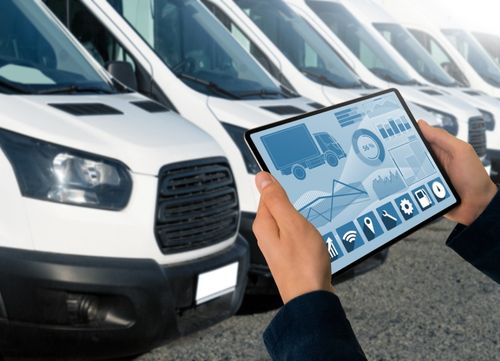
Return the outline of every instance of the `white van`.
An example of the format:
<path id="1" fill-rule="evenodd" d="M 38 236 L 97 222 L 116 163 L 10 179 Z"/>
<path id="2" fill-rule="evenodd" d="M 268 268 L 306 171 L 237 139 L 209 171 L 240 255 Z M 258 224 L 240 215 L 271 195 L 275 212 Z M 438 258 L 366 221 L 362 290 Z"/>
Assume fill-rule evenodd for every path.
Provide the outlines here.
<path id="1" fill-rule="evenodd" d="M 469 34 L 461 30 L 456 34 L 463 34 L 464 38 L 471 42 L 470 49 L 478 63 L 477 70 L 465 59 L 446 37 L 420 6 L 416 7 L 408 4 L 402 9 L 400 2 L 385 0 L 383 4 L 385 9 L 393 15 L 401 25 L 405 27 L 428 53 L 434 61 L 438 64 L 459 84 L 465 87 L 472 87 L 471 91 L 464 88 L 463 92 L 478 100 L 478 103 L 485 99 L 485 93 L 496 98 L 500 98 L 500 73 L 497 73 L 497 67 Z M 488 101 L 489 106 L 477 104 L 485 112 L 485 117 L 488 151 L 488 156 L 492 162 L 492 177 L 497 179 L 500 168 L 500 136 L 496 133 L 500 131 L 496 124 L 500 119 L 500 114 L 493 110 L 496 104 L 500 105 L 499 101 L 495 98 L 496 102 Z M 498 81 L 498 85 L 494 84 Z"/>
<path id="2" fill-rule="evenodd" d="M 480 29 L 482 30 L 471 30 L 472 34 L 481 45 L 488 53 L 491 58 L 496 62 L 497 66 L 500 66 L 500 31 L 496 30 L 486 30 Z"/>
<path id="3" fill-rule="evenodd" d="M 345 58 L 340 54 L 303 18 L 284 3 L 272 2 L 265 2 L 266 10 L 263 15 L 271 19 L 280 19 L 282 24 L 277 31 L 270 32 L 266 35 L 262 31 L 233 0 L 201 0 L 226 27 L 247 51 L 270 73 L 285 86 L 293 89 L 299 93 L 312 99 L 320 105 L 331 105 L 370 93 L 378 89 L 360 78 Z M 417 117 L 428 119 L 432 123 L 437 122 L 432 114 L 410 102 L 410 106 Z"/>
<path id="4" fill-rule="evenodd" d="M 486 139 L 484 119 L 480 111 L 462 100 L 444 93 L 425 84 L 420 75 L 384 40 L 383 36 L 370 26 L 370 22 L 365 17 L 372 4 L 370 0 L 285 0 L 288 2 L 293 3 L 309 15 L 325 38 L 337 45 L 340 40 L 350 51 L 352 56 L 363 63 L 378 79 L 377 86 L 396 87 L 411 101 L 416 102 L 412 97 L 423 94 L 441 106 L 431 110 L 443 123 L 443 127 L 461 139 L 468 141 L 474 148 L 489 172 L 490 163 L 486 156 Z M 418 104 L 426 109 L 425 104 Z"/>
<path id="5" fill-rule="evenodd" d="M 470 104 L 477 108 L 481 113 L 485 122 L 489 159 L 492 164 L 491 174 L 494 179 L 498 176 L 500 161 L 500 128 L 495 127 L 496 119 L 500 119 L 500 102 L 496 99 L 481 92 L 462 85 L 443 70 L 440 65 L 429 54 L 411 34 L 381 7 L 372 1 L 366 7 L 365 18 L 370 21 L 370 25 L 384 36 L 384 37 L 413 68 L 421 77 L 420 82 L 425 83 L 438 89 L 439 92 L 450 95 Z"/>
<path id="6" fill-rule="evenodd" d="M 110 77 L 85 51 L 40 1 L 2 0 L 0 6 L 0 169 L 2 176 L 0 220 L 0 355 L 105 358 L 142 353 L 169 340 L 230 317 L 238 309 L 244 293 L 249 262 L 249 246 L 238 233 L 239 213 L 237 190 L 230 164 L 220 146 L 203 131 L 160 104 L 131 91 Z"/>
<path id="7" fill-rule="evenodd" d="M 440 64 L 447 73 L 461 83 L 484 92 L 495 97 L 500 98 L 500 78 L 495 74 L 487 74 L 490 73 L 496 73 L 495 68 L 491 68 L 490 63 L 491 59 L 484 58 L 483 50 L 477 47 L 477 42 L 471 43 L 470 51 L 475 54 L 475 58 L 479 61 L 484 61 L 483 67 L 479 66 L 475 67 L 467 61 L 446 37 L 441 30 L 439 13 L 439 7 L 437 15 L 434 11 L 430 12 L 421 4 L 413 4 L 406 2 L 384 0 L 381 3 L 387 11 L 412 33 L 422 46 L 428 50 L 433 58 Z M 404 4 L 404 8 L 400 7 Z M 468 35 L 466 39 L 470 39 Z"/>
<path id="8" fill-rule="evenodd" d="M 239 187 L 242 213 L 240 232 L 250 242 L 252 254 L 251 280 L 258 280 L 254 273 L 270 280 L 270 273 L 258 248 L 251 227 L 257 207 L 259 196 L 254 184 L 254 174 L 258 172 L 259 168 L 244 141 L 243 133 L 247 129 L 316 109 L 317 105 L 280 85 L 248 54 L 209 11 L 197 0 L 178 1 L 174 0 L 107 0 L 46 0 L 49 6 L 88 50 L 104 65 L 111 61 L 124 60 L 131 63 L 136 71 L 136 77 L 130 80 L 129 85 L 169 107 L 213 136 L 225 151 L 232 164 L 235 177 L 240 181 Z M 116 77 L 125 81 L 120 75 L 107 67 Z"/>

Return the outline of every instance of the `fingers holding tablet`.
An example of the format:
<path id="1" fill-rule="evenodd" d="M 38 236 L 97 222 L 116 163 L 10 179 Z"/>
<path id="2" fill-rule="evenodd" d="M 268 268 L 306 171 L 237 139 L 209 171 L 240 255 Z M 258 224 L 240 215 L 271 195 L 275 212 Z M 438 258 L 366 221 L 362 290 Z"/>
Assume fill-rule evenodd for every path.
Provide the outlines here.
<path id="1" fill-rule="evenodd" d="M 277 180 L 268 173 L 262 172 L 256 176 L 256 184 L 261 194 L 261 198 L 256 218 L 253 225 L 253 230 L 257 238 L 259 246 L 273 275 L 284 303 L 303 294 L 318 290 L 332 291 L 329 257 L 321 236 L 315 228 L 301 215 L 297 211 L 289 201 L 285 192 Z"/>
<path id="2" fill-rule="evenodd" d="M 459 206 L 448 213 L 446 217 L 453 221 L 466 225 L 471 223 L 481 214 L 497 192 L 497 188 L 490 178 L 476 154 L 473 148 L 469 144 L 458 139 L 442 129 L 434 128 L 430 126 L 427 122 L 420 120 L 418 124 L 425 138 L 430 144 L 434 152 L 447 173 L 451 181 L 461 198 L 462 202 Z M 442 191 L 438 185 L 431 191 L 438 195 Z"/>

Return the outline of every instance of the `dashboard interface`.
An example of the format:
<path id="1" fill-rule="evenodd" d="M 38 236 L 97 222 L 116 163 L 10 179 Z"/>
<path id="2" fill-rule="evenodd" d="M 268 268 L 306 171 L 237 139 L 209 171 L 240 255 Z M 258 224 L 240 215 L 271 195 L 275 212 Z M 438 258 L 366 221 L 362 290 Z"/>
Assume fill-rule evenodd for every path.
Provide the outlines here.
<path id="1" fill-rule="evenodd" d="M 415 227 L 424 221 L 444 211 L 457 203 L 457 199 L 422 140 L 408 114 L 394 91 L 390 91 L 374 97 L 277 125 L 272 125 L 249 132 L 249 142 L 258 153 L 270 172 L 282 184 L 295 208 L 318 229 L 322 236 L 330 257 L 332 274 L 337 272 Z M 303 244 L 307 248 L 307 239 Z"/>

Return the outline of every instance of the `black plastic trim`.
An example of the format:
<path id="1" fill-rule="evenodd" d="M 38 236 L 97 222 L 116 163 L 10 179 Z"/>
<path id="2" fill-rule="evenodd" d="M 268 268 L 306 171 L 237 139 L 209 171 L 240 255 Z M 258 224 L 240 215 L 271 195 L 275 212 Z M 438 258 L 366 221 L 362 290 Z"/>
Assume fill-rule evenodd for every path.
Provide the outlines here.
<path id="1" fill-rule="evenodd" d="M 64 112 L 71 114 L 75 116 L 89 116 L 112 115 L 120 115 L 124 113 L 112 107 L 105 104 L 99 103 L 50 103 L 48 105 Z"/>
<path id="2" fill-rule="evenodd" d="M 273 113 L 280 115 L 290 115 L 303 114 L 306 112 L 305 111 L 299 108 L 293 106 L 287 105 L 278 106 L 280 105 L 276 106 L 262 106 L 261 108 Z"/>
<path id="3" fill-rule="evenodd" d="M 159 103 L 151 100 L 145 100 L 141 101 L 134 101 L 130 103 L 138 107 L 147 112 L 152 113 L 156 113 L 167 112 L 169 111 L 166 107 Z"/>
<path id="4" fill-rule="evenodd" d="M 169 164 L 161 168 L 158 179 L 157 203 L 155 214 L 155 226 L 154 230 L 159 247 L 164 254 L 172 254 L 180 252 L 189 251 L 209 246 L 225 241 L 237 233 L 239 224 L 239 206 L 236 186 L 230 165 L 225 157 L 210 157 Z M 170 181 L 175 181 L 176 177 L 194 177 L 199 175 L 201 184 L 195 189 L 187 191 L 182 187 L 180 192 L 172 189 L 167 192 L 164 185 Z M 182 205 L 185 223 L 172 224 L 172 219 L 165 217 L 167 204 L 171 204 L 170 208 Z M 211 179 L 205 185 L 206 171 L 212 172 L 218 171 L 226 173 L 226 180 L 218 183 L 211 183 Z M 207 201 L 218 195 L 218 192 L 226 192 L 226 196 L 231 198 L 220 203 L 218 208 L 212 205 L 207 209 Z M 187 210 L 186 202 L 198 207 L 200 210 Z M 180 232 L 185 232 L 187 236 L 180 240 L 176 238 Z M 224 217 L 215 220 L 220 213 L 224 213 Z M 178 222 L 182 222 L 182 219 L 174 219 Z M 194 233 L 193 229 L 198 230 L 198 234 Z M 202 168 L 207 167 L 207 171 Z"/>
<path id="5" fill-rule="evenodd" d="M 68 255 L 4 248 L 0 248 L 0 287 L 9 319 L 0 319 L 0 349 L 3 356 L 46 357 L 78 357 L 88 359 L 116 358 L 145 352 L 180 336 L 209 326 L 233 315 L 240 306 L 244 292 L 249 264 L 248 243 L 239 236 L 234 244 L 215 254 L 189 262 L 168 266 L 161 266 L 151 259 L 127 259 Z M 118 296 L 126 299 L 134 306 L 135 318 L 131 326 L 119 328 L 104 328 L 54 324 L 41 321 L 55 305 L 43 302 L 45 293 L 62 292 L 86 294 L 97 296 Z M 218 268 L 236 261 L 239 263 L 237 287 L 235 291 L 201 305 L 195 306 L 194 296 L 198 274 Z"/>
<path id="6" fill-rule="evenodd" d="M 498 184 L 500 184 L 500 150 L 488 149 L 487 152 L 487 157 L 491 162 L 491 177 L 494 182 Z"/>
<path id="7" fill-rule="evenodd" d="M 320 110 L 318 109 L 322 109 L 326 106 L 322 104 L 317 102 L 310 102 L 312 103 L 308 103 L 308 105 L 314 108 Z"/>

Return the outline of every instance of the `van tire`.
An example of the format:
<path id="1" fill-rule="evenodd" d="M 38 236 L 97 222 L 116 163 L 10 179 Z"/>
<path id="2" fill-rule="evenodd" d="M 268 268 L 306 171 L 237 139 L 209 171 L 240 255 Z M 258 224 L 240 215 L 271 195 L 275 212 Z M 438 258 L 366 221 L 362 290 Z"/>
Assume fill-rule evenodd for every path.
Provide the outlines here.
<path id="1" fill-rule="evenodd" d="M 332 167 L 336 167 L 339 163 L 338 157 L 332 152 L 326 152 L 325 155 L 325 159 L 328 165 L 329 165 Z"/>
<path id="2" fill-rule="evenodd" d="M 300 165 L 297 164 L 292 167 L 292 173 L 298 180 L 302 180 L 306 178 L 306 172 L 305 168 L 301 165 Z"/>

